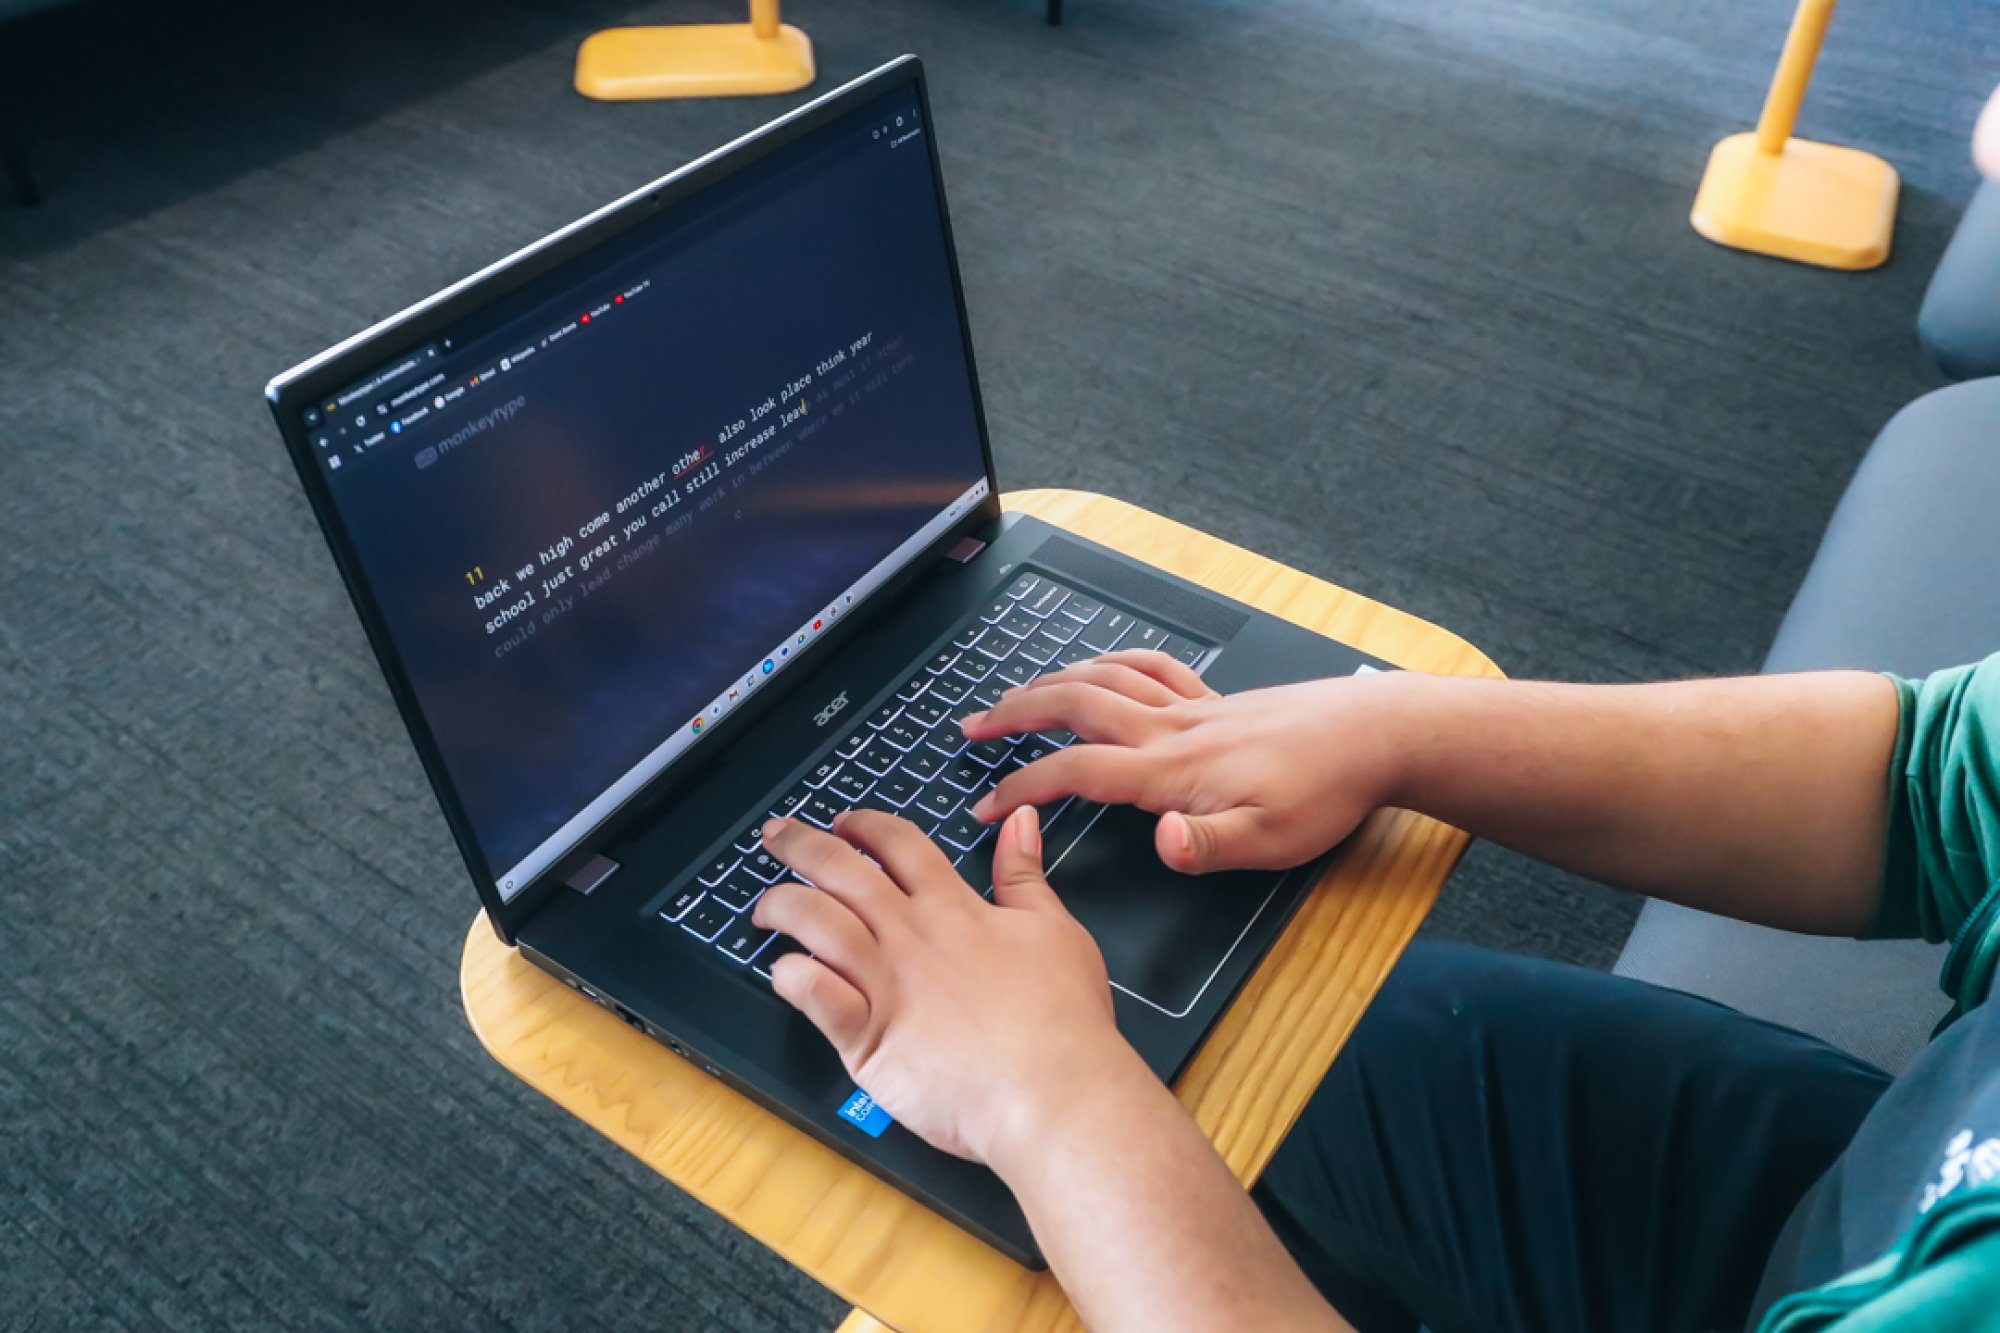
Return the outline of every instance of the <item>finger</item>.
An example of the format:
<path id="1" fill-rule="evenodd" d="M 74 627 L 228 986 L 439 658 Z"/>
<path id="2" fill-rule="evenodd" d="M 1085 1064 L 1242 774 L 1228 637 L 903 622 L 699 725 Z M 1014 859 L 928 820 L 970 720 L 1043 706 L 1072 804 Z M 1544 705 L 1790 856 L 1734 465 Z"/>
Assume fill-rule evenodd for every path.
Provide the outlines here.
<path id="1" fill-rule="evenodd" d="M 1067 682 L 1005 696 L 985 713 L 969 714 L 960 724 L 968 738 L 975 740 L 1063 727 L 1090 741 L 1121 745 L 1136 744 L 1155 731 L 1157 712 L 1113 691 L 1092 685 Z"/>
<path id="2" fill-rule="evenodd" d="M 1195 816 L 1174 811 L 1163 815 L 1156 828 L 1156 847 L 1163 862 L 1176 871 L 1193 874 L 1228 868 L 1267 867 L 1277 863 L 1263 810 L 1255 807 L 1239 807 L 1213 814 Z"/>
<path id="3" fill-rule="evenodd" d="M 1128 667 L 1161 683 L 1183 698 L 1197 700 L 1221 697 L 1192 668 L 1166 653 L 1153 649 L 1125 649 L 1106 654 L 1094 660 L 1103 663 L 1113 663 Z"/>
<path id="4" fill-rule="evenodd" d="M 753 910 L 752 919 L 757 926 L 788 935 L 865 995 L 869 982 L 876 972 L 880 946 L 875 936 L 849 906 L 826 892 L 783 880 L 764 892 Z"/>
<path id="5" fill-rule="evenodd" d="M 1059 672 L 1039 677 L 1020 688 L 1025 691 L 1048 688 L 1059 683 L 1077 683 L 1099 686 L 1147 706 L 1160 707 L 1182 702 L 1184 697 L 1159 680 L 1126 664 L 1099 658 L 1075 664 Z"/>
<path id="6" fill-rule="evenodd" d="M 1073 795 L 1101 803 L 1144 805 L 1150 768 L 1157 769 L 1157 761 L 1147 761 L 1139 752 L 1122 748 L 1077 744 L 1029 764 L 1005 778 L 971 808 L 975 817 L 986 822 L 996 821 L 1024 805 L 1043 805 Z"/>
<path id="7" fill-rule="evenodd" d="M 912 897 L 957 889 L 969 891 L 942 849 L 908 820 L 876 810 L 866 809 L 845 812 L 834 820 L 833 830 L 839 837 L 877 861 L 894 885 Z"/>
<path id="8" fill-rule="evenodd" d="M 902 896 L 886 876 L 844 840 L 798 819 L 776 819 L 763 825 L 764 848 L 788 867 L 847 906 L 873 934 L 877 934 L 885 914 L 893 911 Z"/>
<path id="9" fill-rule="evenodd" d="M 1014 811 L 999 832 L 993 871 L 994 902 L 1003 907 L 1031 911 L 1064 910 L 1047 882 L 1043 868 L 1039 816 L 1031 805 Z"/>
<path id="10" fill-rule="evenodd" d="M 871 1009 L 862 992 L 817 958 L 795 953 L 780 958 L 770 971 L 773 988 L 779 997 L 800 1011 L 843 1056 L 863 1043 L 866 1037 Z"/>

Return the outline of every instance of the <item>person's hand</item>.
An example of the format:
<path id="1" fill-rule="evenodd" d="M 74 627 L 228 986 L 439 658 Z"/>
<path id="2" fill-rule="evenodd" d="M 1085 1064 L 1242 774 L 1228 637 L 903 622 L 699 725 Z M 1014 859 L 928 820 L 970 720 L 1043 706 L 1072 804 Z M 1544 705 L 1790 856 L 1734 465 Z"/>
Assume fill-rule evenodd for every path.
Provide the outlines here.
<path id="1" fill-rule="evenodd" d="M 1190 668 L 1161 652 L 1134 649 L 1100 656 L 1011 690 L 990 710 L 963 718 L 963 731 L 973 741 L 1054 729 L 1073 731 L 1081 740 L 1006 777 L 973 808 L 981 820 L 996 820 L 1025 805 L 1040 806 L 1073 794 L 1095 802 L 1132 805 L 1164 816 L 1156 829 L 1157 851 L 1166 865 L 1189 874 L 1227 868 L 1282 868 L 1310 861 L 1347 836 L 1387 793 L 1394 754 L 1369 708 L 1392 681 L 1387 675 L 1343 678 L 1219 696 Z"/>
<path id="2" fill-rule="evenodd" d="M 1042 876 L 1039 825 L 1031 809 L 999 829 L 990 903 L 966 884 L 940 849 L 913 824 L 885 813 L 863 810 L 839 816 L 830 833 L 790 819 L 764 825 L 764 847 L 814 887 L 782 880 L 763 895 L 752 914 L 756 925 L 790 935 L 815 956 L 795 953 L 779 959 L 770 972 L 775 990 L 826 1035 L 857 1084 L 896 1119 L 936 1148 L 989 1164 L 1003 1146 L 1035 1136 L 1080 1088 L 1139 1059 L 1116 1030 L 1106 968 L 1090 934 L 1064 909 Z"/>

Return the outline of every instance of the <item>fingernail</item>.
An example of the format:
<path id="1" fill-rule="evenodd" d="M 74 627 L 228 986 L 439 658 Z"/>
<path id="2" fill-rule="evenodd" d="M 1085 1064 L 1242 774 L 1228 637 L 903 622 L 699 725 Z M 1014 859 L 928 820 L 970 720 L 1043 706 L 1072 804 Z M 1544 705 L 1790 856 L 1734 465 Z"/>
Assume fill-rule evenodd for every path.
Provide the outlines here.
<path id="1" fill-rule="evenodd" d="M 970 808 L 974 818 L 986 823 L 990 818 L 991 807 L 993 799 L 991 793 L 982 797 Z"/>
<path id="2" fill-rule="evenodd" d="M 789 826 L 791 821 L 784 818 L 775 818 L 766 821 L 761 830 L 763 837 L 767 840 L 772 837 L 783 833 Z"/>
<path id="3" fill-rule="evenodd" d="M 1186 818 L 1177 814 L 1174 818 L 1174 830 L 1175 840 L 1179 851 L 1184 854 L 1190 853 L 1192 849 L 1191 833 Z"/>
<path id="4" fill-rule="evenodd" d="M 838 812 L 829 825 L 829 831 L 838 830 L 846 820 L 851 811 L 845 810 Z"/>
<path id="5" fill-rule="evenodd" d="M 1033 806 L 1023 806 L 1014 817 L 1016 825 L 1015 835 L 1019 848 L 1027 855 L 1039 858 L 1041 854 L 1041 839 L 1038 814 Z"/>

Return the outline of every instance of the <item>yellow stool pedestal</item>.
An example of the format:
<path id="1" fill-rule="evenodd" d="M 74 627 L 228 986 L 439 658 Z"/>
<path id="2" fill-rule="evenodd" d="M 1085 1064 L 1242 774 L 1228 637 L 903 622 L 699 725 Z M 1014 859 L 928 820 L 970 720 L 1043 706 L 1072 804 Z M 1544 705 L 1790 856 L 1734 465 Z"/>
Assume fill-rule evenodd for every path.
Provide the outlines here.
<path id="1" fill-rule="evenodd" d="M 795 91 L 812 83 L 816 73 L 811 39 L 791 24 L 776 25 L 771 36 L 760 36 L 754 23 L 612 28 L 592 34 L 580 45 L 573 80 L 578 93 L 598 100 L 632 100 L 774 94 Z"/>
<path id="2" fill-rule="evenodd" d="M 1855 270 L 1876 267 L 1888 258 L 1900 180 L 1894 168 L 1877 156 L 1859 150 L 1789 137 L 1777 153 L 1764 152 L 1754 132 L 1725 137 L 1713 150 L 1691 214 L 1692 224 L 1704 237 L 1724 245 L 1824 267 Z"/>

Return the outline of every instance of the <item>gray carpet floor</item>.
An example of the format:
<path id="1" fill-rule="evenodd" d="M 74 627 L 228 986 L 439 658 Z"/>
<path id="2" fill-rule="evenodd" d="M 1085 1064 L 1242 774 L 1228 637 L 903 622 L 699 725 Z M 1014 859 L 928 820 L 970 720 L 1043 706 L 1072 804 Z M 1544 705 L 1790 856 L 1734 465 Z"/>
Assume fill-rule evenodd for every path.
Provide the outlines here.
<path id="1" fill-rule="evenodd" d="M 840 1305 L 516 1083 L 480 1054 L 457 1008 L 454 965 L 473 899 L 258 396 L 274 371 L 778 111 L 784 102 L 596 106 L 566 87 L 575 41 L 615 20 L 730 17 L 741 5 L 421 1 L 268 5 L 97 3 L 0 28 L 0 124 L 43 165 L 49 203 L 0 211 L 0 1319 L 3 1328 L 830 1328 Z M 824 88 L 906 48 L 927 56 L 1002 479 L 1092 488 L 1136 501 L 1450 626 L 1518 675 L 1619 681 L 1755 668 L 1843 483 L 1878 426 L 1934 382 L 1911 336 L 1920 290 L 1973 183 L 1965 139 L 2000 64 L 2000 5 L 1964 1 L 1842 7 L 1801 129 L 1887 154 L 1906 178 L 1894 259 L 1865 276 L 1797 268 L 1709 247 L 1684 222 L 1709 144 L 1753 120 L 1790 0 L 1072 0 L 1065 30 L 1040 25 L 1040 0 L 791 0 L 787 14 L 816 37 Z M 1635 908 L 1607 892 L 1482 848 L 1449 887 L 1428 930 L 1602 967 L 1614 958 Z"/>

